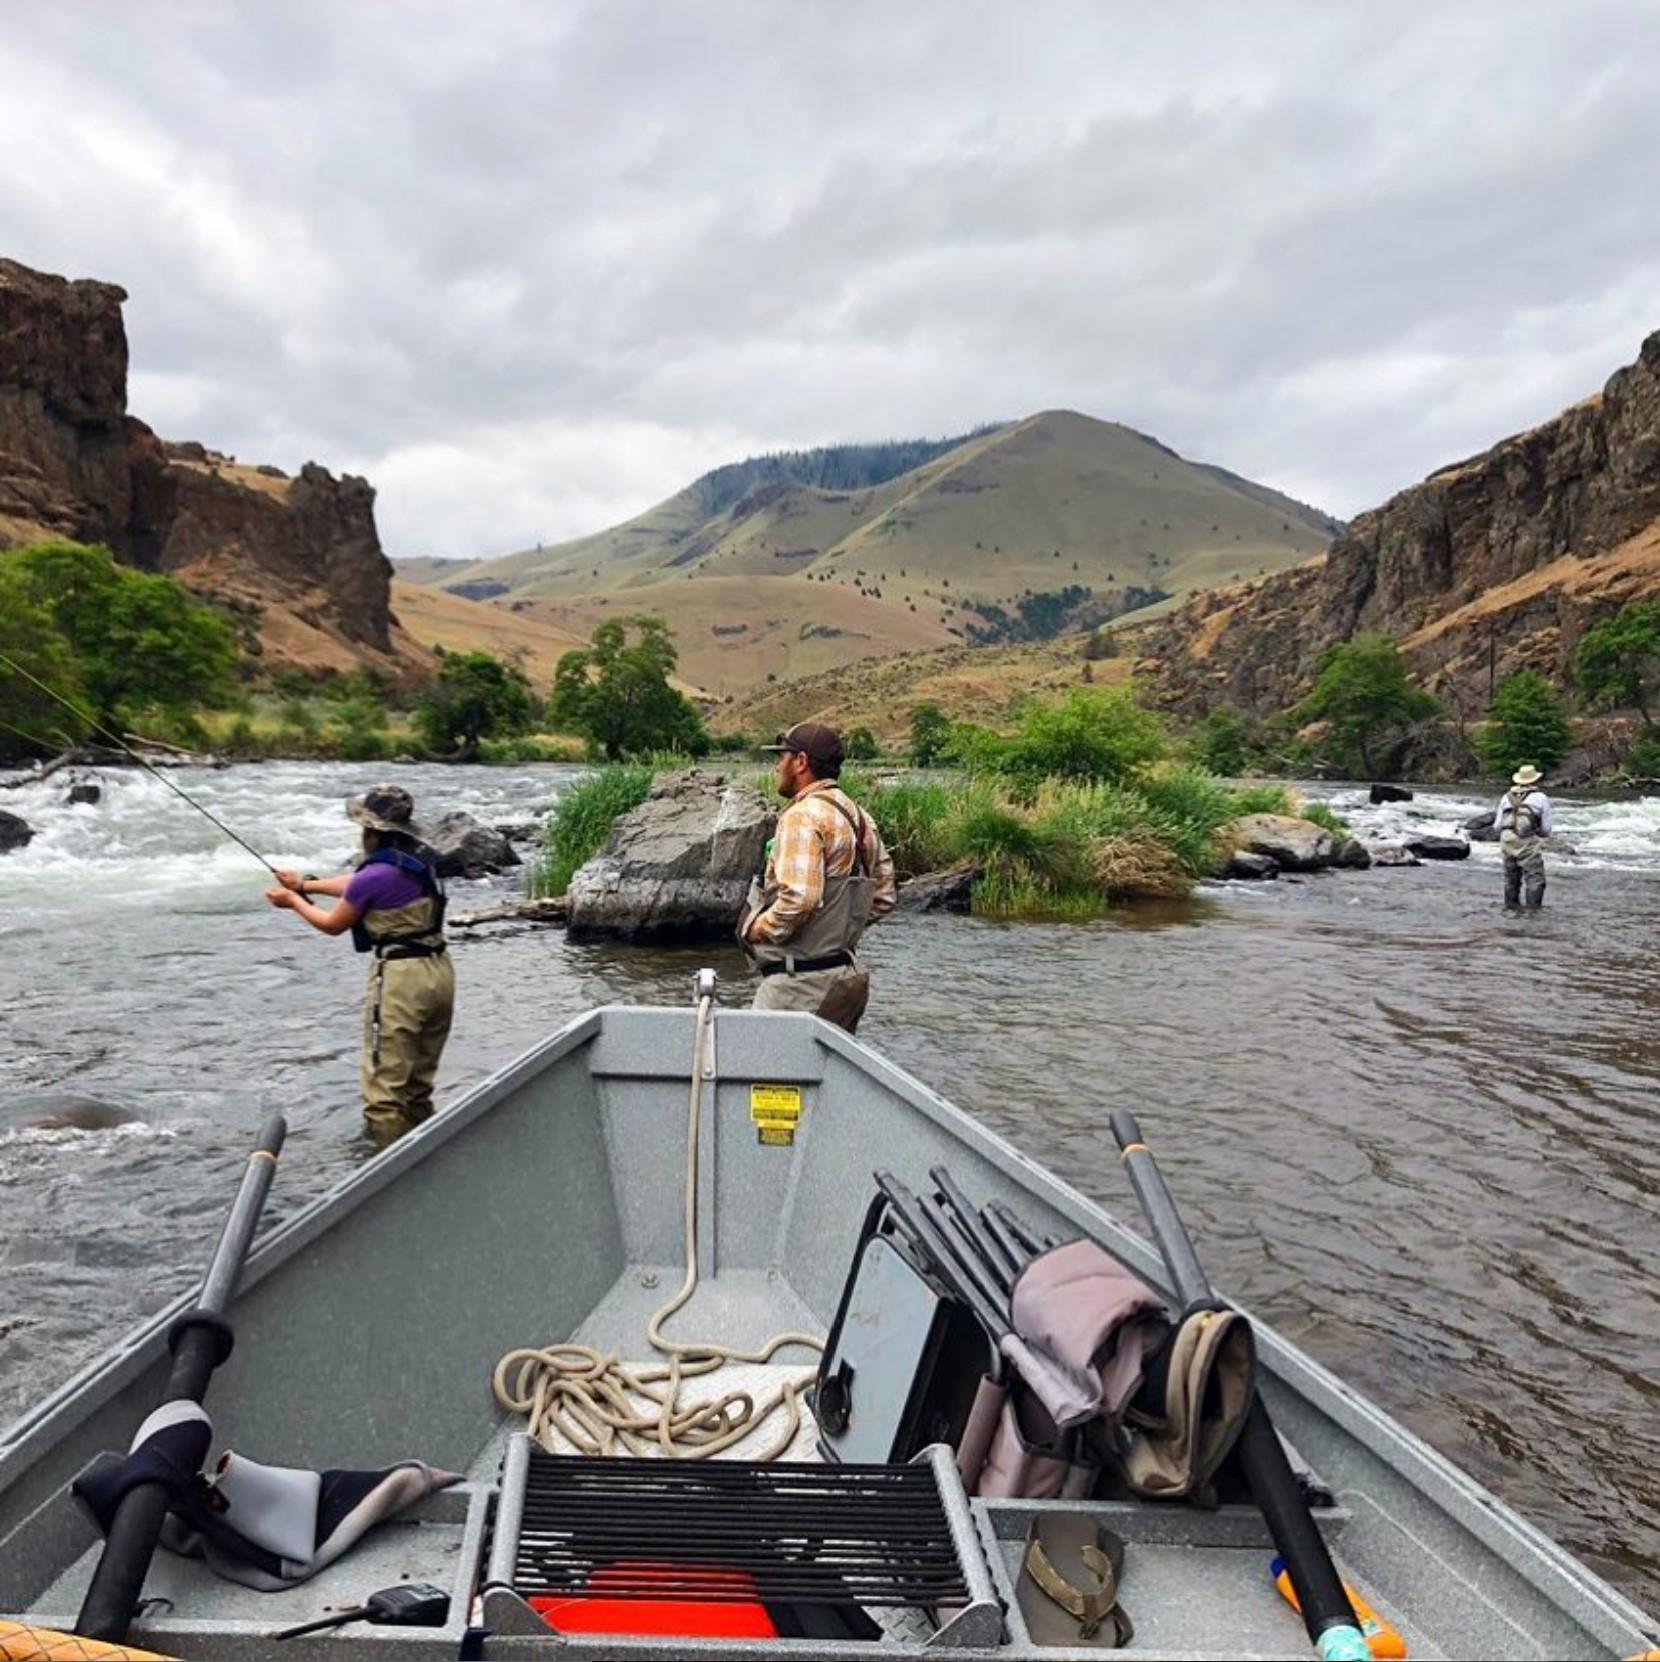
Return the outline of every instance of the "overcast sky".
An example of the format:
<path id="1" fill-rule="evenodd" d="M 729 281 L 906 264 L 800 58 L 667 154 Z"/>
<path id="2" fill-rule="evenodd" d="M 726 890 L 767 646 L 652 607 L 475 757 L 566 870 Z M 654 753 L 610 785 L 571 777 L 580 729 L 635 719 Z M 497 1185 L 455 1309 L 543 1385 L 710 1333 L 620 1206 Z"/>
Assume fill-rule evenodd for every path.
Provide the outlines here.
<path id="1" fill-rule="evenodd" d="M 706 468 L 764 448 L 946 432 L 1059 406 L 1121 421 L 1346 516 L 1594 390 L 1660 325 L 1660 6 L 1644 0 L 1309 4 L 770 0 L 285 4 L 7 0 L 0 15 L 0 254 L 127 288 L 132 410 L 164 433 L 292 467 L 309 458 L 371 477 L 388 552 L 478 555 L 584 533 L 636 513 Z"/>

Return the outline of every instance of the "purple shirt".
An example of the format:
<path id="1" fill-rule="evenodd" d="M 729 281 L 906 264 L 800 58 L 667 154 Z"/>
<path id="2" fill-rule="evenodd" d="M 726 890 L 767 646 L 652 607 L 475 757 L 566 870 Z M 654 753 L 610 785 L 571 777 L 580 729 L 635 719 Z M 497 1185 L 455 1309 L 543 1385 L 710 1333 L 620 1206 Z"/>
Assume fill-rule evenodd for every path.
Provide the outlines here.
<path id="1" fill-rule="evenodd" d="M 381 862 L 363 867 L 350 877 L 343 899 L 363 911 L 395 909 L 421 899 L 424 892 L 421 884 L 417 879 L 393 866 Z"/>

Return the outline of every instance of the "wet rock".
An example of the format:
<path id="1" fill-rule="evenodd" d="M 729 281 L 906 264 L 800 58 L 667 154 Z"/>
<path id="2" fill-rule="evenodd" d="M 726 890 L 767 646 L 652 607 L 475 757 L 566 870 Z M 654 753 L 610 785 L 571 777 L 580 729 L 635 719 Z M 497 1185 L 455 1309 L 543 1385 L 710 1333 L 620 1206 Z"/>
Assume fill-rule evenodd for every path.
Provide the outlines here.
<path id="1" fill-rule="evenodd" d="M 694 769 L 659 777 L 645 803 L 619 818 L 600 852 L 573 875 L 568 891 L 571 938 L 661 943 L 693 942 L 730 937 L 740 916 L 751 877 L 760 871 L 777 814 L 753 788 L 732 782 L 725 774 Z"/>
<path id="2" fill-rule="evenodd" d="M 1273 858 L 1265 854 L 1248 852 L 1241 850 L 1232 855 L 1224 875 L 1229 879 L 1247 881 L 1271 880 L 1279 877 L 1279 866 Z"/>
<path id="3" fill-rule="evenodd" d="M 519 922 L 541 925 L 565 924 L 568 920 L 569 907 L 565 896 L 541 898 L 527 898 L 488 907 L 472 912 L 448 917 L 446 923 L 448 928 L 461 929 L 497 922 Z"/>
<path id="4" fill-rule="evenodd" d="M 1500 834 L 1493 824 L 1494 816 L 1491 812 L 1483 812 L 1470 817 L 1461 823 L 1461 829 L 1466 837 L 1473 842 L 1497 842 Z"/>
<path id="5" fill-rule="evenodd" d="M 1416 867 L 1422 863 L 1417 856 L 1398 844 L 1372 844 L 1369 850 L 1370 859 L 1372 867 Z"/>
<path id="6" fill-rule="evenodd" d="M 1447 837 L 1431 835 L 1422 835 L 1406 839 L 1404 845 L 1409 851 L 1424 860 L 1460 860 L 1468 858 L 1470 851 L 1470 842 L 1462 837 Z"/>
<path id="7" fill-rule="evenodd" d="M 1346 869 L 1365 870 L 1372 864 L 1372 856 L 1364 844 L 1354 837 L 1344 837 L 1339 840 L 1332 862 L 1334 866 Z"/>
<path id="8" fill-rule="evenodd" d="M 1373 783 L 1370 788 L 1369 799 L 1372 805 L 1413 800 L 1414 794 L 1412 790 L 1386 783 Z"/>
<path id="9" fill-rule="evenodd" d="M 34 837 L 34 830 L 19 816 L 0 810 L 0 854 L 25 847 Z"/>
<path id="10" fill-rule="evenodd" d="M 1268 856 L 1283 871 L 1307 871 L 1323 869 L 1333 864 L 1339 840 L 1330 832 L 1310 821 L 1287 815 L 1261 813 L 1244 816 L 1232 823 L 1235 843 L 1244 852 Z"/>
<path id="11" fill-rule="evenodd" d="M 71 783 L 67 797 L 67 804 L 72 805 L 82 804 L 97 805 L 101 799 L 101 786 L 95 782 L 78 781 Z"/>
<path id="12" fill-rule="evenodd" d="M 439 855 L 438 870 L 440 876 L 476 879 L 519 866 L 521 861 L 508 839 L 499 829 L 485 825 L 463 810 L 445 814 L 425 828 L 427 844 Z"/>
<path id="13" fill-rule="evenodd" d="M 972 910 L 972 888 L 984 871 L 982 862 L 969 860 L 939 871 L 921 875 L 902 884 L 898 889 L 897 902 L 898 909 L 924 913 L 937 912 L 967 914 Z"/>
<path id="14" fill-rule="evenodd" d="M 525 821 L 499 825 L 496 829 L 511 843 L 515 844 L 536 841 L 541 837 L 542 826 L 536 821 Z"/>

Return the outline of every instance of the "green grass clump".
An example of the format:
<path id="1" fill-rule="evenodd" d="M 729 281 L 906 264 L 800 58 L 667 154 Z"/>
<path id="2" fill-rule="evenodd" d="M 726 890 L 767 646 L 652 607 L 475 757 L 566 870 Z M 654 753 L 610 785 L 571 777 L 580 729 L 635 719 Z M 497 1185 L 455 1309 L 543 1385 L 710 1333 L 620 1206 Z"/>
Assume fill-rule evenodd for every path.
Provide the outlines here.
<path id="1" fill-rule="evenodd" d="M 1292 812 L 1290 793 L 1282 785 L 1262 784 L 1236 788 L 1233 792 L 1233 812 L 1235 817 L 1258 813 L 1288 814 Z"/>
<path id="2" fill-rule="evenodd" d="M 1346 836 L 1350 834 L 1350 823 L 1337 813 L 1325 802 L 1304 800 L 1295 810 L 1298 816 L 1319 826 L 1335 835 Z"/>
<path id="3" fill-rule="evenodd" d="M 645 801 L 654 777 L 652 768 L 627 764 L 606 767 L 572 786 L 555 800 L 547 821 L 542 857 L 531 867 L 527 888 L 534 898 L 564 895 L 574 872 L 601 848 L 617 818 Z"/>

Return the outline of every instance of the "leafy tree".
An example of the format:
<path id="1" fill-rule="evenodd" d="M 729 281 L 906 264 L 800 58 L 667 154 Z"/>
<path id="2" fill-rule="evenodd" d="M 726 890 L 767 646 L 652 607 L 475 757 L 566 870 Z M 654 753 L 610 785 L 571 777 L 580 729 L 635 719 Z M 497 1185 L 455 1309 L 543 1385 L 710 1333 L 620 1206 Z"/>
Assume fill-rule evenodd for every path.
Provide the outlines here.
<path id="1" fill-rule="evenodd" d="M 80 709 L 88 702 L 72 650 L 55 625 L 49 609 L 32 597 L 27 584 L 9 562 L 0 561 L 0 653 L 19 667 L 0 662 L 0 757 L 12 760 L 87 738 L 88 725 L 31 680 L 31 676 Z"/>
<path id="2" fill-rule="evenodd" d="M 46 610 L 78 661 L 81 680 L 93 713 L 112 727 L 148 709 L 177 715 L 229 702 L 238 650 L 231 624 L 171 579 L 119 566 L 108 548 L 55 541 L 18 550 L 4 557 L 31 601 Z"/>
<path id="3" fill-rule="evenodd" d="M 434 752 L 452 754 L 455 760 L 476 759 L 481 739 L 526 733 L 533 728 L 537 711 L 535 698 L 525 675 L 484 651 L 448 653 L 437 676 L 416 702 L 416 726 L 426 746 Z"/>
<path id="4" fill-rule="evenodd" d="M 1509 676 L 1499 687 L 1488 709 L 1487 724 L 1477 740 L 1478 751 L 1489 771 L 1507 776 L 1527 763 L 1546 769 L 1555 765 L 1566 752 L 1572 735 L 1569 720 L 1560 693 L 1542 675 L 1528 669 Z"/>
<path id="5" fill-rule="evenodd" d="M 1047 777 L 1100 782 L 1120 782 L 1162 755 L 1166 744 L 1160 719 L 1122 688 L 1075 690 L 1055 704 L 1029 704 L 1017 733 L 1007 742 L 994 764 L 997 771 L 1034 783 Z"/>
<path id="6" fill-rule="evenodd" d="M 847 736 L 844 747 L 846 757 L 851 760 L 870 760 L 879 756 L 880 752 L 874 735 L 868 726 L 861 726 L 852 730 Z"/>
<path id="7" fill-rule="evenodd" d="M 1660 674 L 1660 601 L 1630 603 L 1612 617 L 1588 630 L 1581 640 L 1577 656 L 1577 678 L 1587 701 L 1598 707 L 1636 706 L 1646 726 L 1654 726 L 1650 705 L 1656 679 Z"/>
<path id="8" fill-rule="evenodd" d="M 711 744 L 695 706 L 669 683 L 679 657 L 667 625 L 661 618 L 640 616 L 606 620 L 595 629 L 588 648 L 564 654 L 557 667 L 549 708 L 551 718 L 561 729 L 581 734 L 594 752 L 612 761 L 661 749 L 704 755 Z M 630 644 L 629 630 L 638 637 Z"/>
<path id="9" fill-rule="evenodd" d="M 1384 747 L 1393 748 L 1414 724 L 1436 714 L 1440 707 L 1434 697 L 1411 682 L 1395 642 L 1381 635 L 1363 634 L 1328 649 L 1320 660 L 1314 689 L 1297 709 L 1299 720 L 1329 722 L 1333 745 L 1344 764 L 1372 775 L 1377 771 L 1376 761 L 1386 759 Z"/>
<path id="10" fill-rule="evenodd" d="M 1246 771 L 1256 750 L 1260 749 L 1260 738 L 1252 723 L 1237 712 L 1225 707 L 1209 711 L 1191 741 L 1191 753 L 1195 762 L 1209 772 L 1226 777 L 1237 777 Z"/>
<path id="11" fill-rule="evenodd" d="M 952 726 L 951 720 L 938 704 L 925 703 L 913 707 L 910 713 L 910 750 L 913 763 L 921 768 L 937 765 L 944 757 Z"/>

